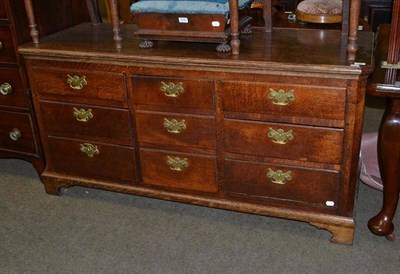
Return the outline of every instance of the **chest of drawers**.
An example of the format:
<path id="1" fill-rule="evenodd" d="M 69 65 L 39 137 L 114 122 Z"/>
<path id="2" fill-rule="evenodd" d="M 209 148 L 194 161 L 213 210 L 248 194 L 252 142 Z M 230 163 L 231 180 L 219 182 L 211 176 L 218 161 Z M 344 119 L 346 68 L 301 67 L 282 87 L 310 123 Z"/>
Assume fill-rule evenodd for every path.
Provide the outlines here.
<path id="1" fill-rule="evenodd" d="M 371 70 L 369 57 L 371 34 L 360 35 L 359 59 L 366 64 L 362 67 L 350 66 L 342 54 L 340 32 L 323 31 L 326 40 L 320 41 L 320 31 L 275 31 L 273 40 L 266 44 L 265 33 L 256 31 L 251 42 L 244 42 L 239 57 L 216 54 L 212 46 L 169 42 L 164 49 L 140 50 L 132 36 L 133 26 L 125 26 L 123 48 L 117 50 L 113 45 L 111 28 L 104 25 L 94 26 L 83 24 L 43 40 L 39 46 L 25 45 L 20 50 L 26 59 L 47 164 L 41 178 L 48 193 L 59 194 L 60 188 L 80 185 L 194 204 L 303 221 L 332 232 L 334 242 L 350 244 L 353 240 L 354 226 L 353 214 L 366 77 Z M 303 49 L 309 40 L 318 40 L 314 56 L 304 57 Z M 284 53 L 293 46 L 290 61 Z"/>
<path id="2" fill-rule="evenodd" d="M 27 31 L 25 41 L 23 40 L 24 32 L 19 24 L 21 20 L 18 16 L 24 16 L 23 1 L 15 1 L 1 0 L 0 3 L 0 157 L 9 157 L 25 159 L 31 162 L 35 166 L 39 173 L 44 169 L 40 154 L 39 145 L 39 139 L 37 135 L 36 124 L 28 92 L 28 86 L 22 60 L 17 52 L 17 47 L 21 42 L 25 42 L 29 40 L 29 34 Z"/>
<path id="3" fill-rule="evenodd" d="M 44 163 L 35 115 L 30 95 L 30 89 L 23 60 L 17 52 L 19 45 L 30 41 L 29 26 L 24 3 L 24 0 L 0 0 L 0 158 L 19 158 L 31 162 L 40 174 L 44 168 Z M 46 4 L 47 9 L 37 9 L 36 14 L 38 19 L 37 24 L 42 35 L 46 35 L 63 29 L 80 22 L 88 21 L 89 17 L 88 12 L 83 8 L 85 3 L 77 0 L 69 0 L 51 1 L 38 0 L 34 2 L 34 7 L 39 7 Z M 71 7 L 71 10 L 65 11 L 66 6 Z"/>

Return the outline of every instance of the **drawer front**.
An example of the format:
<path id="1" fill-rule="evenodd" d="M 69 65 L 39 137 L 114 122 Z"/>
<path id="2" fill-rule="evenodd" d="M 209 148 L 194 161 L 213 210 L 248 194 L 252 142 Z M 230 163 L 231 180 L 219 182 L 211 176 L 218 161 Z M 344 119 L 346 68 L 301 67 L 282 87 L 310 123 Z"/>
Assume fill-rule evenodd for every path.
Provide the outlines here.
<path id="1" fill-rule="evenodd" d="M 175 106 L 190 108 L 194 108 L 209 109 L 214 108 L 213 98 L 214 96 L 214 90 L 213 81 L 197 79 L 175 78 L 154 77 L 146 76 L 135 76 L 132 78 L 133 86 L 133 97 L 136 104 L 148 105 Z"/>
<path id="2" fill-rule="evenodd" d="M 10 28 L 7 26 L 0 26 L 0 40 L 1 44 L 0 49 L 0 62 L 9 63 L 14 63 L 16 62 L 16 58 L 14 44 L 13 42 Z"/>
<path id="3" fill-rule="evenodd" d="M 77 103 L 82 98 L 92 98 L 116 101 L 126 101 L 127 97 L 126 92 L 125 75 L 118 73 L 87 71 L 82 70 L 77 71 L 73 69 L 69 70 L 63 70 L 56 68 L 46 68 L 44 69 L 36 68 L 32 70 L 32 85 L 39 94 L 62 95 L 69 96 L 69 99 L 76 98 Z"/>
<path id="4" fill-rule="evenodd" d="M 0 0 L 0 19 L 5 19 L 7 18 L 7 14 L 6 12 L 4 0 Z"/>
<path id="5" fill-rule="evenodd" d="M 141 149 L 140 152 L 142 170 L 143 182 L 145 184 L 177 189 L 190 190 L 204 192 L 217 192 L 218 189 L 216 177 L 216 157 L 194 154 L 181 153 L 143 149 Z"/>
<path id="6" fill-rule="evenodd" d="M 77 140 L 47 137 L 47 146 L 48 150 L 46 154 L 46 158 L 48 162 L 49 170 L 68 175 L 90 178 L 104 178 L 112 180 L 122 180 L 132 182 L 137 181 L 137 176 L 135 154 L 135 150 L 132 148 L 87 141 L 81 141 Z"/>
<path id="7" fill-rule="evenodd" d="M 72 137 L 79 137 L 94 140 L 105 140 L 109 142 L 119 143 L 128 145 L 132 143 L 131 138 L 131 131 L 129 111 L 124 109 L 106 108 L 86 105 L 72 104 L 67 104 L 45 101 L 40 101 L 40 108 L 42 120 L 42 124 L 45 130 L 50 134 Z"/>
<path id="8" fill-rule="evenodd" d="M 221 87 L 223 91 L 223 108 L 228 111 L 255 113 L 261 113 L 291 116 L 295 116 L 344 120 L 345 110 L 346 90 L 342 88 L 319 87 L 298 85 L 287 85 L 271 83 L 230 82 L 221 82 Z"/>
<path id="9" fill-rule="evenodd" d="M 0 111 L 0 149 L 4 149 L 14 151 L 32 154 L 36 154 L 37 150 L 34 136 L 31 118 L 29 114 L 9 112 Z"/>
<path id="10" fill-rule="evenodd" d="M 165 113 L 151 112 L 140 112 L 138 111 L 136 115 L 137 129 L 139 142 L 143 144 L 144 143 L 161 144 L 196 147 L 203 148 L 216 148 L 215 118 L 210 116 L 190 115 Z"/>
<path id="11" fill-rule="evenodd" d="M 318 127 L 299 126 L 286 124 L 254 122 L 246 121 L 225 119 L 224 123 L 225 129 L 225 146 L 227 152 L 262 156 L 325 163 L 334 164 L 340 164 L 342 152 L 343 130 Z"/>
<path id="12" fill-rule="evenodd" d="M 270 199 L 278 199 L 286 201 L 292 201 L 312 204 L 325 207 L 336 208 L 338 192 L 339 178 L 339 173 L 335 171 L 325 170 L 318 170 L 289 166 L 281 166 L 275 164 L 225 160 L 225 180 L 226 192 L 244 197 L 263 200 Z"/>
<path id="13" fill-rule="evenodd" d="M 5 106 L 19 107 L 23 108 L 27 108 L 27 104 L 26 95 L 22 84 L 22 80 L 20 76 L 19 70 L 4 69 L 0 69 L 0 105 Z"/>

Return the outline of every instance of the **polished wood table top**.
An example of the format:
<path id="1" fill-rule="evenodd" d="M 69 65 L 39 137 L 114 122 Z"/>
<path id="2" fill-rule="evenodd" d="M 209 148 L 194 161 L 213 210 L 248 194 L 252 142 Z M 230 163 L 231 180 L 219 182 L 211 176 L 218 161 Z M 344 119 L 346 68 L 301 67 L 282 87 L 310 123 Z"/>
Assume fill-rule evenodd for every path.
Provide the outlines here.
<path id="1" fill-rule="evenodd" d="M 123 38 L 121 49 L 117 49 L 113 40 L 113 34 L 111 25 L 107 24 L 94 25 L 87 23 L 79 25 L 56 34 L 41 38 L 40 43 L 36 45 L 31 43 L 23 45 L 20 49 L 21 53 L 31 55 L 44 55 L 58 57 L 66 56 L 73 52 L 77 59 L 82 58 L 92 58 L 118 62 L 135 62 L 139 63 L 143 60 L 161 64 L 165 62 L 197 66 L 205 65 L 236 69 L 237 70 L 266 69 L 287 70 L 289 65 L 291 70 L 314 71 L 320 71 L 328 67 L 332 70 L 346 74 L 370 73 L 372 69 L 371 59 L 372 51 L 372 42 L 373 32 L 361 32 L 358 36 L 358 49 L 356 61 L 363 66 L 352 66 L 353 62 L 347 60 L 346 54 L 347 40 L 346 36 L 342 36 L 341 31 L 334 30 L 286 29 L 275 29 L 270 33 L 266 33 L 260 28 L 253 28 L 253 34 L 246 38 L 241 37 L 241 49 L 239 55 L 223 54 L 215 51 L 216 44 L 181 42 L 171 42 L 159 41 L 153 49 L 139 49 L 140 39 L 132 34 L 136 29 L 134 25 L 122 25 L 121 33 Z"/>

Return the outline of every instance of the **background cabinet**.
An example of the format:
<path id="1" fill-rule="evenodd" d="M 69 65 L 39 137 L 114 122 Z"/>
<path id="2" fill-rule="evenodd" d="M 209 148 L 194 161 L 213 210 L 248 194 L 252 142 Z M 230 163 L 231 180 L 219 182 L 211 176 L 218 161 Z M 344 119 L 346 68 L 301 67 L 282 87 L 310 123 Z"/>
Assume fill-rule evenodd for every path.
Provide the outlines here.
<path id="1" fill-rule="evenodd" d="M 0 0 L 0 121 L 0 157 L 7 158 L 18 158 L 30 161 L 35 166 L 40 174 L 43 169 L 43 159 L 41 151 L 35 116 L 31 102 L 28 82 L 22 58 L 18 53 L 18 46 L 31 40 L 29 29 L 29 25 L 23 0 Z M 84 1 L 76 0 L 49 1 L 43 0 L 36 0 L 34 4 L 38 27 L 41 35 L 47 35 L 85 21 L 89 21 L 89 15 Z"/>

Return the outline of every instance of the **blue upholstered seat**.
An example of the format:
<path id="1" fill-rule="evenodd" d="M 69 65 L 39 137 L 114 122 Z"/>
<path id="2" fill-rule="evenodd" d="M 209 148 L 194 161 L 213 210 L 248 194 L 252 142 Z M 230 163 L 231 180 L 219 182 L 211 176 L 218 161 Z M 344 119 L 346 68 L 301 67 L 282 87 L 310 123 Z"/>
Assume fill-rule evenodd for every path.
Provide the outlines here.
<path id="1" fill-rule="evenodd" d="M 141 0 L 131 5 L 131 12 L 136 13 L 169 13 L 192 14 L 217 14 L 228 15 L 229 11 L 229 0 Z M 245 8 L 252 0 L 239 0 L 239 9 Z"/>

